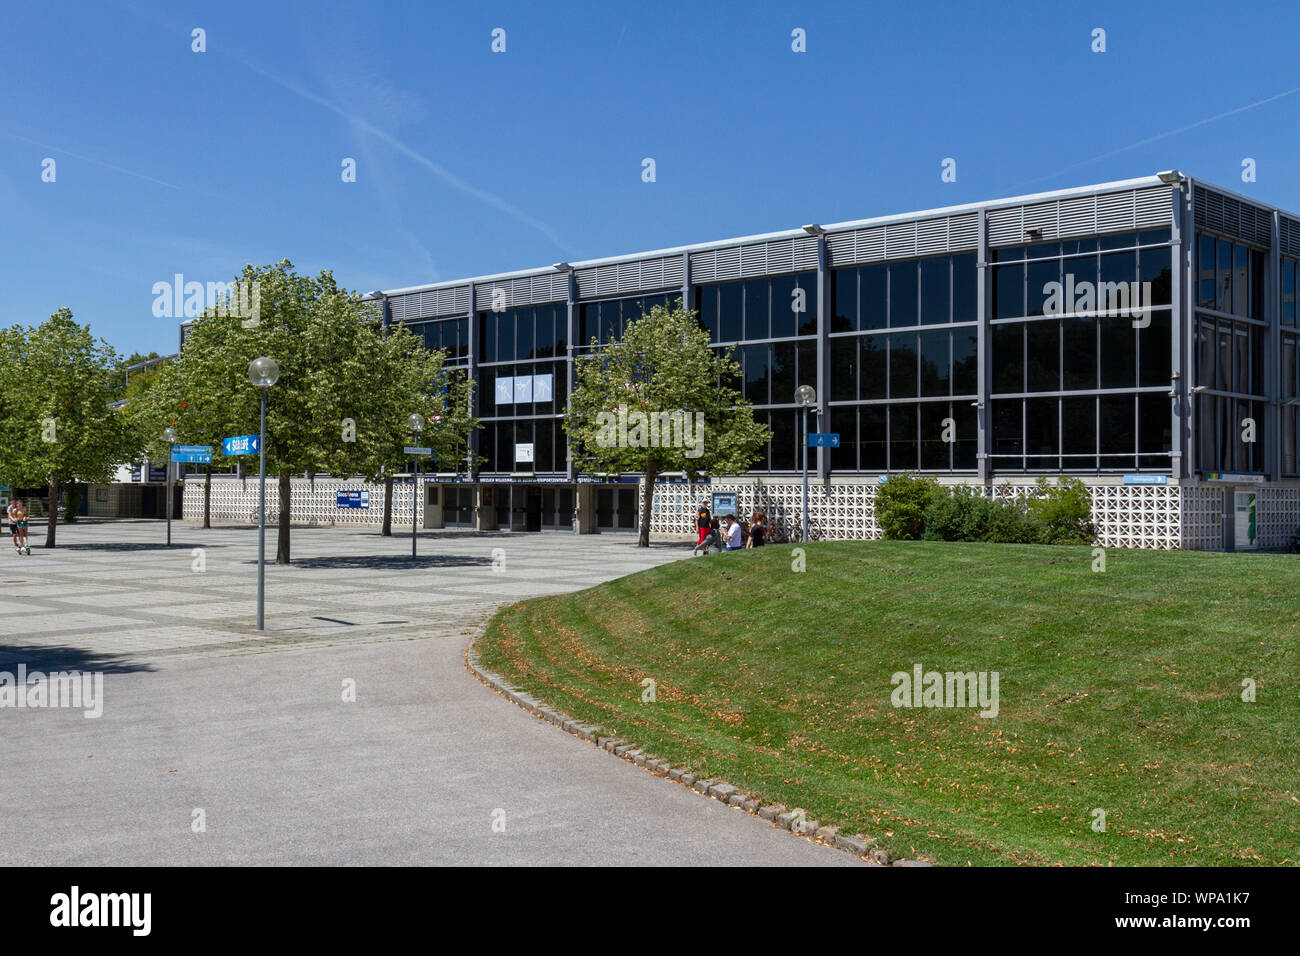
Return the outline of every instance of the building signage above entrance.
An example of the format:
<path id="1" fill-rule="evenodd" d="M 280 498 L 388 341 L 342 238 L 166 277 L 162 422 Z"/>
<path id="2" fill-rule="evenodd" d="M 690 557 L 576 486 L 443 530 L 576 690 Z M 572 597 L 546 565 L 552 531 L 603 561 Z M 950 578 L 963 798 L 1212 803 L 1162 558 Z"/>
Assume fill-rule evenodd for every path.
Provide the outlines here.
<path id="1" fill-rule="evenodd" d="M 1143 474 L 1128 474 L 1123 476 L 1123 480 L 1124 484 L 1133 485 L 1166 485 L 1168 482 L 1168 476 L 1163 475 Z"/>
<path id="2" fill-rule="evenodd" d="M 1265 482 L 1265 476 L 1259 474 L 1237 473 L 1208 472 L 1204 475 L 1206 481 L 1242 484 L 1243 483 L 1257 483 L 1261 484 Z"/>

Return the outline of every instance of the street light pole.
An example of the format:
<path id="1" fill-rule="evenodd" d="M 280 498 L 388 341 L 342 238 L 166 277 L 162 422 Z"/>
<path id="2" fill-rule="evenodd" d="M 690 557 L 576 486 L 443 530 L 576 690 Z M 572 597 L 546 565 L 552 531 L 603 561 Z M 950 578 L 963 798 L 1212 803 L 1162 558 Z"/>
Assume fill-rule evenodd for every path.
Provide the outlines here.
<path id="1" fill-rule="evenodd" d="M 265 499 L 266 456 L 265 451 L 266 416 L 266 399 L 267 389 L 275 384 L 279 375 L 278 363 L 268 357 L 258 357 L 248 367 L 248 380 L 260 390 L 259 467 L 259 506 L 257 620 L 257 631 L 264 631 Z"/>
<path id="2" fill-rule="evenodd" d="M 169 427 L 164 431 L 163 436 L 169 445 L 169 452 L 166 467 L 166 488 L 167 546 L 171 547 L 171 525 L 173 505 L 173 469 L 174 445 L 178 436 L 173 428 Z"/>
<path id="3" fill-rule="evenodd" d="M 417 555 L 417 495 L 419 491 L 419 455 L 417 451 L 414 456 L 412 499 L 412 534 L 411 538 L 412 558 L 415 559 Z M 413 434 L 413 446 L 418 446 L 419 435 L 424 423 L 424 417 L 418 413 L 412 413 L 408 418 L 408 425 L 411 429 Z"/>
<path id="4" fill-rule="evenodd" d="M 809 470 L 808 453 L 809 441 L 808 414 L 810 407 L 816 403 L 816 393 L 813 387 L 806 385 L 801 385 L 795 390 L 794 401 L 803 408 L 803 452 L 802 501 L 802 540 L 805 544 L 809 538 L 809 526 L 808 505 L 809 483 L 808 474 Z"/>

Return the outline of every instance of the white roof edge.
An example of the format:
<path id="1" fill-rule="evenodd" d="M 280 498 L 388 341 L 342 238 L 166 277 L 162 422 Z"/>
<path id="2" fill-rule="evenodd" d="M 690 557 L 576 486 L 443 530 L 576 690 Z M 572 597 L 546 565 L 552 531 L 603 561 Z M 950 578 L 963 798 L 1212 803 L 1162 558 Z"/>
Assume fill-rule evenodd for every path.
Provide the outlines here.
<path id="1" fill-rule="evenodd" d="M 1156 174 L 1138 178 L 950 206 L 821 225 L 828 234 L 899 222 L 955 215 L 976 211 L 1142 187 L 1164 185 Z M 807 235 L 801 227 L 781 231 L 730 238 L 570 263 L 575 270 L 642 259 L 724 248 L 756 242 L 776 240 Z M 551 265 L 381 291 L 388 296 L 466 286 L 479 283 L 534 276 L 555 272 Z M 1259 200 L 1246 200 L 1259 206 Z"/>

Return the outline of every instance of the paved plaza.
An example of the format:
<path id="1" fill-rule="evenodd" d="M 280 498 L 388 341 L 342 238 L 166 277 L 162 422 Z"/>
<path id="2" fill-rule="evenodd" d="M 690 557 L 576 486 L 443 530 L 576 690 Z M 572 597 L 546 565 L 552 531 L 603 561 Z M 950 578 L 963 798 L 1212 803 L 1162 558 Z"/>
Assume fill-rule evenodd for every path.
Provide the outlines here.
<path id="1" fill-rule="evenodd" d="M 689 542 L 638 549 L 629 535 L 423 533 L 413 562 L 409 535 L 384 538 L 371 531 L 294 528 L 292 567 L 266 566 L 266 631 L 255 631 L 257 529 L 173 523 L 171 549 L 161 521 L 113 521 L 60 526 L 57 550 L 43 550 L 44 528 L 36 529 L 29 558 L 0 549 L 0 609 L 8 625 L 0 646 L 0 672 L 86 670 L 104 674 L 102 717 L 88 718 L 76 709 L 0 709 L 0 864 L 700 864 L 855 865 L 853 857 L 808 842 L 632 766 L 523 712 L 479 683 L 462 664 L 466 641 L 495 608 L 527 597 L 574 590 L 688 555 Z"/>

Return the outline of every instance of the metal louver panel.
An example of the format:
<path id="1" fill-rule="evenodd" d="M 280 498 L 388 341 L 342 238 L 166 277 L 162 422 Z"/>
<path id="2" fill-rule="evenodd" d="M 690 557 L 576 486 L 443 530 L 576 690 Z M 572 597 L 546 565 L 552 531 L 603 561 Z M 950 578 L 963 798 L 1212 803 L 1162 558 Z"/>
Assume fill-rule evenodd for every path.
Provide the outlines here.
<path id="1" fill-rule="evenodd" d="M 1064 237 L 1089 235 L 1096 232 L 1096 218 L 1095 199 L 1091 196 L 1084 196 L 1060 201 L 1057 205 L 1057 236 Z"/>
<path id="2" fill-rule="evenodd" d="M 1132 193 L 1102 195 L 1096 196 L 1096 232 L 1103 233 L 1135 229 L 1134 203 Z"/>
<path id="3" fill-rule="evenodd" d="M 991 246 L 1018 244 L 1022 242 L 1024 237 L 1024 230 L 1022 224 L 1022 208 L 1017 206 L 1012 208 L 991 210 L 988 215 L 988 241 Z"/>
<path id="4" fill-rule="evenodd" d="M 766 243 L 766 270 L 767 274 L 780 274 L 794 271 L 794 239 Z"/>
<path id="5" fill-rule="evenodd" d="M 1270 244 L 1271 218 L 1269 211 L 1203 187 L 1198 187 L 1195 196 L 1195 219 L 1198 227 L 1228 237 L 1266 247 Z"/>
<path id="6" fill-rule="evenodd" d="M 730 279 L 739 278 L 741 274 L 740 263 L 740 249 L 735 247 L 716 250 L 715 255 L 716 259 L 715 274 L 715 279 L 719 281 Z"/>
<path id="7" fill-rule="evenodd" d="M 917 223 L 915 245 L 917 253 L 921 255 L 946 252 L 948 248 L 948 219 L 925 220 Z"/>
<path id="8" fill-rule="evenodd" d="M 1137 228 L 1157 228 L 1170 225 L 1172 220 L 1172 190 L 1168 187 L 1155 187 L 1135 192 L 1135 219 Z"/>
<path id="9" fill-rule="evenodd" d="M 1045 239 L 1053 239 L 1058 237 L 1058 204 L 1054 202 L 1024 207 L 1022 215 L 1022 224 L 1027 237 L 1030 230 L 1035 230 Z"/>
<path id="10" fill-rule="evenodd" d="M 792 271 L 806 271 L 816 269 L 818 264 L 818 240 L 813 237 L 795 239 L 792 243 L 792 258 L 791 267 Z"/>
<path id="11" fill-rule="evenodd" d="M 976 213 L 971 213 L 949 218 L 949 252 L 976 250 L 978 246 L 978 217 Z"/>
<path id="12" fill-rule="evenodd" d="M 1285 217 L 1280 217 L 1280 248 L 1283 254 L 1300 257 L 1300 221 L 1289 219 Z"/>
<path id="13" fill-rule="evenodd" d="M 911 221 L 906 223 L 890 224 L 885 227 L 886 255 L 889 259 L 913 257 L 916 253 L 916 223 Z"/>

